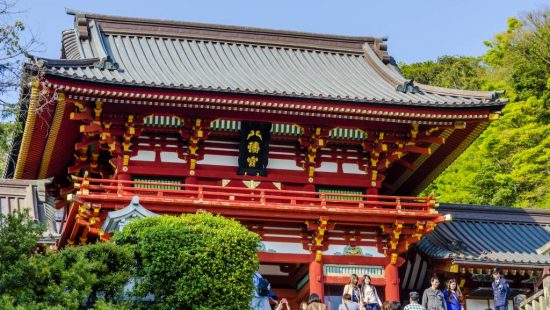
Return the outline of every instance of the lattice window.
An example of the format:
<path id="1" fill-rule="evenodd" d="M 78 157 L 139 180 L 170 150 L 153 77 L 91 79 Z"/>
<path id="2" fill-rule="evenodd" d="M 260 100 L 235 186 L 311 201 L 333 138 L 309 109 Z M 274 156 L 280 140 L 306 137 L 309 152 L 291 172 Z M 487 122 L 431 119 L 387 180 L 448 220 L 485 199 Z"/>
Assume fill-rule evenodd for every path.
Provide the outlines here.
<path id="1" fill-rule="evenodd" d="M 303 135 L 303 131 L 301 127 L 293 124 L 272 123 L 271 134 L 275 135 L 294 136 L 299 136 Z M 211 123 L 211 129 L 217 131 L 239 131 L 241 127 L 241 121 L 228 120 L 218 119 Z"/>
<path id="2" fill-rule="evenodd" d="M 329 138 L 333 139 L 346 140 L 357 140 L 361 141 L 365 139 L 365 133 L 361 130 L 357 129 L 343 128 L 333 128 L 329 133 Z"/>
<path id="3" fill-rule="evenodd" d="M 363 200 L 362 197 L 352 197 L 340 195 L 337 194 L 347 194 L 360 195 L 364 195 L 364 191 L 360 189 L 347 188 L 335 187 L 322 187 L 320 186 L 316 188 L 319 193 L 331 194 L 330 195 L 326 195 L 326 199 L 338 200 L 342 200 L 359 201 Z"/>
<path id="4" fill-rule="evenodd" d="M 132 180 L 139 182 L 154 182 L 159 183 L 180 184 L 184 184 L 182 179 L 173 178 L 151 177 L 145 177 L 139 176 L 141 177 L 133 177 Z M 136 188 L 158 189 L 171 190 L 179 190 L 183 188 L 180 186 L 171 186 L 167 184 L 166 185 L 148 184 L 134 184 L 135 189 Z"/>
<path id="5" fill-rule="evenodd" d="M 143 120 L 144 125 L 150 127 L 165 127 L 163 128 L 170 127 L 175 128 L 184 126 L 182 121 L 179 117 L 175 116 L 150 115 L 150 116 L 145 117 Z"/>
<path id="6" fill-rule="evenodd" d="M 367 274 L 374 277 L 380 277 L 384 276 L 384 270 L 382 267 L 372 266 L 366 266 L 344 265 L 338 265 L 324 264 L 324 274 L 329 275 L 346 275 L 355 274 L 360 275 Z"/>

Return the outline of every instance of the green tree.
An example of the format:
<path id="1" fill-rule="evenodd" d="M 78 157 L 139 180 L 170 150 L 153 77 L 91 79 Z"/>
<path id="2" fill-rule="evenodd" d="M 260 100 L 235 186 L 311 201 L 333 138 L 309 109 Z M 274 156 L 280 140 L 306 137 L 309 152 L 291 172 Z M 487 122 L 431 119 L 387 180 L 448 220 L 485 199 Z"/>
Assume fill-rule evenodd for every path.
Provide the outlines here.
<path id="1" fill-rule="evenodd" d="M 465 65 L 462 75 L 454 73 L 457 69 L 456 64 L 466 64 L 471 57 L 442 57 L 436 62 L 429 62 L 402 66 L 405 76 L 430 84 L 448 87 L 453 87 L 447 80 L 458 79 L 453 83 L 460 88 L 489 90 L 504 89 L 510 101 L 503 110 L 503 115 L 499 121 L 493 122 L 479 138 L 425 190 L 425 194 L 435 190 L 443 202 L 466 203 L 528 207 L 550 207 L 550 53 L 550 28 L 549 9 L 528 14 L 522 19 L 509 18 L 507 31 L 497 34 L 493 40 L 485 42 L 489 49 L 474 67 Z"/>
<path id="2" fill-rule="evenodd" d="M 104 308 L 117 303 L 121 300 L 124 285 L 128 284 L 132 271 L 133 258 L 128 248 L 109 243 L 100 243 L 84 246 L 65 248 L 58 252 L 45 255 L 38 254 L 21 261 L 25 271 L 25 276 L 13 275 L 12 282 L 21 282 L 17 287 L 5 287 L 3 297 L 15 307 L 19 306 L 25 309 L 40 309 L 61 307 L 65 309 L 85 309 L 94 307 L 98 301 L 101 301 L 99 305 Z"/>
<path id="3" fill-rule="evenodd" d="M 443 56 L 434 61 L 430 61 L 418 63 L 414 63 L 409 65 L 401 63 L 400 68 L 404 76 L 411 78 L 420 83 L 425 84 L 451 88 L 476 90 L 482 88 L 486 82 L 484 78 L 485 68 L 480 57 L 467 57 Z"/>
<path id="4" fill-rule="evenodd" d="M 131 251 L 126 247 L 116 245 L 112 243 L 101 243 L 76 247 L 65 248 L 56 253 L 37 253 L 37 243 L 44 228 L 29 217 L 27 213 L 14 212 L 8 215 L 0 215 L 0 306 L 7 309 L 77 309 L 94 307 L 98 301 L 103 309 L 120 302 L 123 287 L 129 280 L 132 273 L 134 260 Z"/>
<path id="5" fill-rule="evenodd" d="M 26 268 L 28 260 L 35 252 L 37 248 L 37 243 L 44 229 L 45 228 L 31 219 L 27 212 L 14 212 L 7 215 L 0 214 L 0 295 L 4 293 L 7 289 L 17 289 L 25 285 L 20 281 L 27 276 L 27 272 Z"/>
<path id="6" fill-rule="evenodd" d="M 135 293 L 140 298 L 154 296 L 154 301 L 143 307 L 155 309 L 201 309 L 205 310 L 224 309 L 247 309 L 251 298 L 253 273 L 258 267 L 258 261 L 255 250 L 260 238 L 235 221 L 207 213 L 197 213 L 178 217 L 164 216 L 135 220 L 126 226 L 123 231 L 113 236 L 117 244 L 131 246 L 137 260 L 136 284 Z"/>

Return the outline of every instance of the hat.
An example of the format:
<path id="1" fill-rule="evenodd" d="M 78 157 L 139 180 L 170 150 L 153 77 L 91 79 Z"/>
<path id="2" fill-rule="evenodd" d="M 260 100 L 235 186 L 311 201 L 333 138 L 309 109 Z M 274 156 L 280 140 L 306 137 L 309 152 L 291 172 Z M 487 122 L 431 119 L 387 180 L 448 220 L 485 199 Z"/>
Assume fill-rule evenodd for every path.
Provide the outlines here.
<path id="1" fill-rule="evenodd" d="M 418 300 L 420 296 L 419 295 L 416 291 L 412 291 L 409 293 L 409 297 L 415 300 Z"/>
<path id="2" fill-rule="evenodd" d="M 498 274 L 499 273 L 499 269 L 498 268 L 494 268 L 492 271 L 492 274 Z"/>

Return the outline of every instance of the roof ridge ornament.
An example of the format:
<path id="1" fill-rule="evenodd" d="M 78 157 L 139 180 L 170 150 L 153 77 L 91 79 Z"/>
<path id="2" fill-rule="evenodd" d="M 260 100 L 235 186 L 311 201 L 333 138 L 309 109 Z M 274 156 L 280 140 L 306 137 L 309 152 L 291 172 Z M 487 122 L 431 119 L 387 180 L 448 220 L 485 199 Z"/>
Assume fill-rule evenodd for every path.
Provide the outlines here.
<path id="1" fill-rule="evenodd" d="M 106 56 L 106 57 L 101 58 L 96 62 L 94 63 L 94 67 L 99 69 L 112 71 L 120 69 L 119 68 L 119 64 L 113 61 L 110 56 Z"/>
<path id="2" fill-rule="evenodd" d="M 77 31 L 78 38 L 81 40 L 88 40 L 89 38 L 88 25 L 88 21 L 85 14 L 75 12 L 75 27 Z"/>
<path id="3" fill-rule="evenodd" d="M 424 93 L 419 87 L 419 86 L 414 85 L 414 80 L 412 79 L 410 80 L 404 81 L 403 83 L 398 85 L 396 88 L 396 90 L 401 92 L 404 93 L 409 93 L 414 94 L 418 93 L 420 94 L 424 94 Z"/>

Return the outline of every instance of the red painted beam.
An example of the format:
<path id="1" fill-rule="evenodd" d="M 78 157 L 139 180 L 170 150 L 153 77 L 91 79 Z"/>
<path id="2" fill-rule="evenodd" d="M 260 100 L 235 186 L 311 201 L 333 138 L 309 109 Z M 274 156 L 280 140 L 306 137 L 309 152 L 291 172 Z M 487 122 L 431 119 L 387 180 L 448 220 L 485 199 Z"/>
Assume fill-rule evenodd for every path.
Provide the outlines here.
<path id="1" fill-rule="evenodd" d="M 299 254 L 281 253 L 277 253 L 259 252 L 257 253 L 260 263 L 264 263 L 287 264 L 308 264 L 315 258 L 310 254 Z"/>
<path id="2" fill-rule="evenodd" d="M 389 259 L 385 257 L 352 256 L 350 255 L 323 255 L 323 263 L 326 264 L 351 265 L 383 266 L 385 266 L 389 263 Z M 302 254 L 280 253 L 258 252 L 258 256 L 261 263 L 290 264 L 307 264 L 314 260 L 315 258 L 314 254 Z"/>

